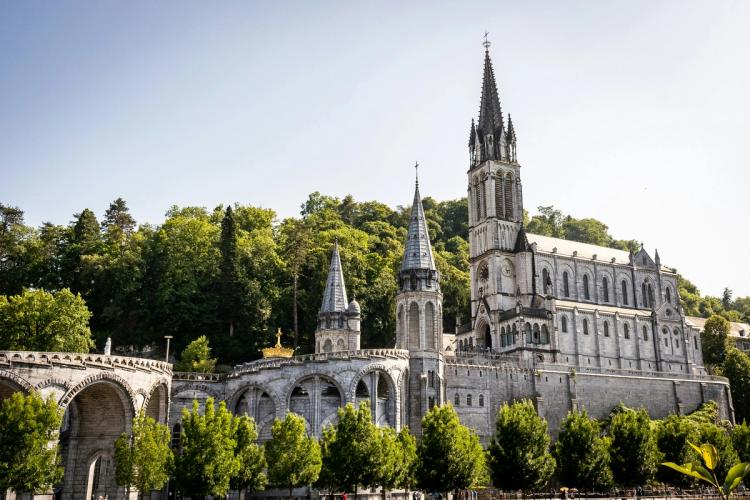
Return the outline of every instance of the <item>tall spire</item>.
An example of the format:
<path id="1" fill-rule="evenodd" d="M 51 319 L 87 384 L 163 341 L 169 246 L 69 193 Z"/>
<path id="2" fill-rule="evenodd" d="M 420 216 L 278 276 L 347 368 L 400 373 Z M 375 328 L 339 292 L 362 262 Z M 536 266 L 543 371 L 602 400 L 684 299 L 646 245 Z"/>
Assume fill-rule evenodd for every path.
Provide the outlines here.
<path id="1" fill-rule="evenodd" d="M 402 264 L 401 270 L 415 270 L 419 269 L 430 270 L 436 270 L 435 266 L 430 243 L 427 224 L 419 191 L 418 181 L 416 181 L 414 198 L 410 216 L 407 239 Z"/>
<path id="2" fill-rule="evenodd" d="M 477 128 L 480 135 L 495 134 L 498 141 L 499 136 L 503 129 L 503 117 L 493 68 L 489 53 L 489 42 L 485 41 L 485 54 L 484 71 L 478 124 Z"/>
<path id="3" fill-rule="evenodd" d="M 331 258 L 327 282 L 321 307 L 319 312 L 346 312 L 348 304 L 337 240 L 334 245 L 333 252 Z"/>

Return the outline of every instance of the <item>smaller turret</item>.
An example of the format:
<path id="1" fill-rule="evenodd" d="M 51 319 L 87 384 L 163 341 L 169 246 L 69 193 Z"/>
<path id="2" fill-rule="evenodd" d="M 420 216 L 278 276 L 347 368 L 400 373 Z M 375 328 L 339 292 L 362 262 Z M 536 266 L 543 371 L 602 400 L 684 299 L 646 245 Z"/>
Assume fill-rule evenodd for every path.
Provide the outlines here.
<path id="1" fill-rule="evenodd" d="M 354 300 L 347 305 L 347 297 L 339 251 L 338 242 L 335 242 L 331 258 L 326 286 L 321 307 L 318 314 L 318 326 L 315 333 L 316 341 L 316 352 L 332 352 L 337 351 L 360 350 L 360 334 L 361 312 L 359 304 Z"/>

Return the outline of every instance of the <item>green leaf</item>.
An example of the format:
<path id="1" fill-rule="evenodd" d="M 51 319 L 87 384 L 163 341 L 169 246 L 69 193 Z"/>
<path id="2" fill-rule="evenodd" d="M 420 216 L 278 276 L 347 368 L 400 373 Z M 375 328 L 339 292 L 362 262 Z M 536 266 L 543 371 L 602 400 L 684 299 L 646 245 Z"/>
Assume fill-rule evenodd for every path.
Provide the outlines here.
<path id="1" fill-rule="evenodd" d="M 737 487 L 744 478 L 746 474 L 750 471 L 750 463 L 741 463 L 734 466 L 729 470 L 722 488 L 726 496 Z"/>

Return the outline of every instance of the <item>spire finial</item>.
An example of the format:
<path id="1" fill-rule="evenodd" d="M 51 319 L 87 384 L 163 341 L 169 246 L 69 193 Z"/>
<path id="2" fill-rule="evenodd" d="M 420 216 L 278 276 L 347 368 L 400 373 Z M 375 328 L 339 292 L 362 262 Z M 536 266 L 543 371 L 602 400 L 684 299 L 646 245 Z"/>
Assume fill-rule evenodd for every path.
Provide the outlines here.
<path id="1" fill-rule="evenodd" d="M 490 45 L 491 47 L 491 43 L 488 39 L 489 32 L 485 30 L 483 46 L 485 47 L 487 53 L 489 50 Z"/>
<path id="2" fill-rule="evenodd" d="M 418 161 L 416 161 L 414 166 L 415 170 L 415 177 L 416 185 L 418 186 L 419 179 L 418 176 L 418 171 L 419 165 Z"/>

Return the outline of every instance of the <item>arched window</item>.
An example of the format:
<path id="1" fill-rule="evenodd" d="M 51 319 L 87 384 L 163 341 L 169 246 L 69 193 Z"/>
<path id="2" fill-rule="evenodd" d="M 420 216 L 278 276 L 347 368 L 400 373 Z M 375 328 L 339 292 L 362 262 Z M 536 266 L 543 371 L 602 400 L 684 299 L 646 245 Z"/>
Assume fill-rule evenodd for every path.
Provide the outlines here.
<path id="1" fill-rule="evenodd" d="M 645 308 L 649 307 L 648 300 L 648 296 L 646 286 L 646 282 L 642 283 L 642 291 L 641 289 L 642 295 L 642 304 L 644 308 Z"/>
<path id="2" fill-rule="evenodd" d="M 436 341 L 437 333 L 435 327 L 435 312 L 433 302 L 427 302 L 424 311 L 424 324 L 426 348 L 429 349 L 436 349 Z"/>
<path id="3" fill-rule="evenodd" d="M 648 299 L 649 307 L 653 307 L 654 305 L 654 297 L 652 285 L 649 282 L 648 287 Z"/>
<path id="4" fill-rule="evenodd" d="M 460 404 L 460 396 L 457 392 L 454 397 L 454 406 L 459 406 Z"/>
<path id="5" fill-rule="evenodd" d="M 604 331 L 604 335 L 605 337 L 609 337 L 609 326 L 608 321 L 605 320 L 603 325 Z"/>
<path id="6" fill-rule="evenodd" d="M 549 273 L 547 269 L 545 268 L 542 273 L 542 288 L 544 292 L 544 294 L 550 294 L 552 293 L 551 286 L 551 281 Z"/>
<path id="7" fill-rule="evenodd" d="M 627 283 L 624 279 L 621 281 L 622 301 L 624 305 L 628 305 L 628 292 Z"/>
<path id="8" fill-rule="evenodd" d="M 694 337 L 693 335 L 694 346 L 695 350 L 697 350 L 699 349 L 698 342 L 698 337 L 696 334 Z"/>
<path id="9" fill-rule="evenodd" d="M 524 331 L 526 339 L 526 343 L 528 344 L 532 343 L 532 331 L 530 323 L 526 322 L 524 326 Z"/>
<path id="10" fill-rule="evenodd" d="M 625 340 L 630 338 L 630 330 L 628 322 L 623 325 L 623 330 Z"/>
<path id="11" fill-rule="evenodd" d="M 483 179 L 480 184 L 482 205 L 481 214 L 483 218 L 486 218 L 487 212 L 487 201 L 486 196 L 487 198 L 486 185 L 486 179 Z"/>
<path id="12" fill-rule="evenodd" d="M 561 328 L 562 332 L 567 333 L 568 331 L 567 321 L 567 317 L 566 316 L 562 316 L 561 321 Z"/>
<path id="13" fill-rule="evenodd" d="M 541 343 L 544 344 L 549 344 L 549 331 L 547 325 L 542 325 L 541 332 Z"/>
<path id="14" fill-rule="evenodd" d="M 587 319 L 583 319 L 583 332 L 586 336 L 587 335 L 589 334 L 588 321 Z"/>
<path id="15" fill-rule="evenodd" d="M 643 338 L 644 341 L 648 341 L 649 340 L 648 333 L 648 328 L 645 324 L 642 328 Z"/>
<path id="16" fill-rule="evenodd" d="M 514 219 L 513 209 L 514 205 L 513 200 L 513 179 L 510 173 L 508 173 L 505 180 L 505 219 L 510 220 Z"/>
<path id="17" fill-rule="evenodd" d="M 479 183 L 475 182 L 474 188 L 475 198 L 475 213 L 476 213 L 475 217 L 478 222 L 481 218 L 481 188 Z"/>
<path id="18" fill-rule="evenodd" d="M 409 325 L 408 332 L 408 336 L 409 340 L 408 345 L 410 350 L 418 350 L 421 348 L 420 341 L 420 327 L 419 308 L 417 302 L 411 302 L 408 314 L 408 321 Z"/>
<path id="19" fill-rule="evenodd" d="M 467 396 L 467 406 L 472 406 L 472 396 L 473 395 L 469 394 Z"/>
<path id="20" fill-rule="evenodd" d="M 608 281 L 607 277 L 603 277 L 602 280 L 602 284 L 603 298 L 604 302 L 609 302 L 609 290 Z"/>
<path id="21" fill-rule="evenodd" d="M 174 450 L 179 450 L 181 445 L 181 425 L 177 422 L 173 427 L 172 431 L 171 442 L 171 448 Z"/>
<path id="22" fill-rule="evenodd" d="M 569 277 L 567 272 L 566 270 L 563 274 L 563 290 L 565 298 L 570 296 L 569 285 Z"/>
<path id="23" fill-rule="evenodd" d="M 589 279 L 587 274 L 584 274 L 583 279 L 583 289 L 584 297 L 586 300 L 590 300 L 589 285 Z"/>
<path id="24" fill-rule="evenodd" d="M 484 396 L 480 394 L 479 397 L 479 406 L 482 407 L 484 406 Z"/>
<path id="25" fill-rule="evenodd" d="M 668 286 L 666 289 L 666 299 L 667 303 L 671 304 L 672 303 L 671 290 Z"/>
<path id="26" fill-rule="evenodd" d="M 496 216 L 499 218 L 504 218 L 505 212 L 504 214 L 503 191 L 503 178 L 499 175 L 495 180 L 495 202 Z"/>
<path id="27" fill-rule="evenodd" d="M 501 327 L 501 347 L 505 347 L 506 345 L 506 334 L 505 327 Z"/>
<path id="28" fill-rule="evenodd" d="M 535 323 L 533 326 L 533 343 L 536 344 L 540 343 L 540 329 L 539 324 Z"/>
<path id="29" fill-rule="evenodd" d="M 515 344 L 517 341 L 518 329 L 516 324 L 514 324 L 513 323 L 512 330 L 511 344 Z"/>

